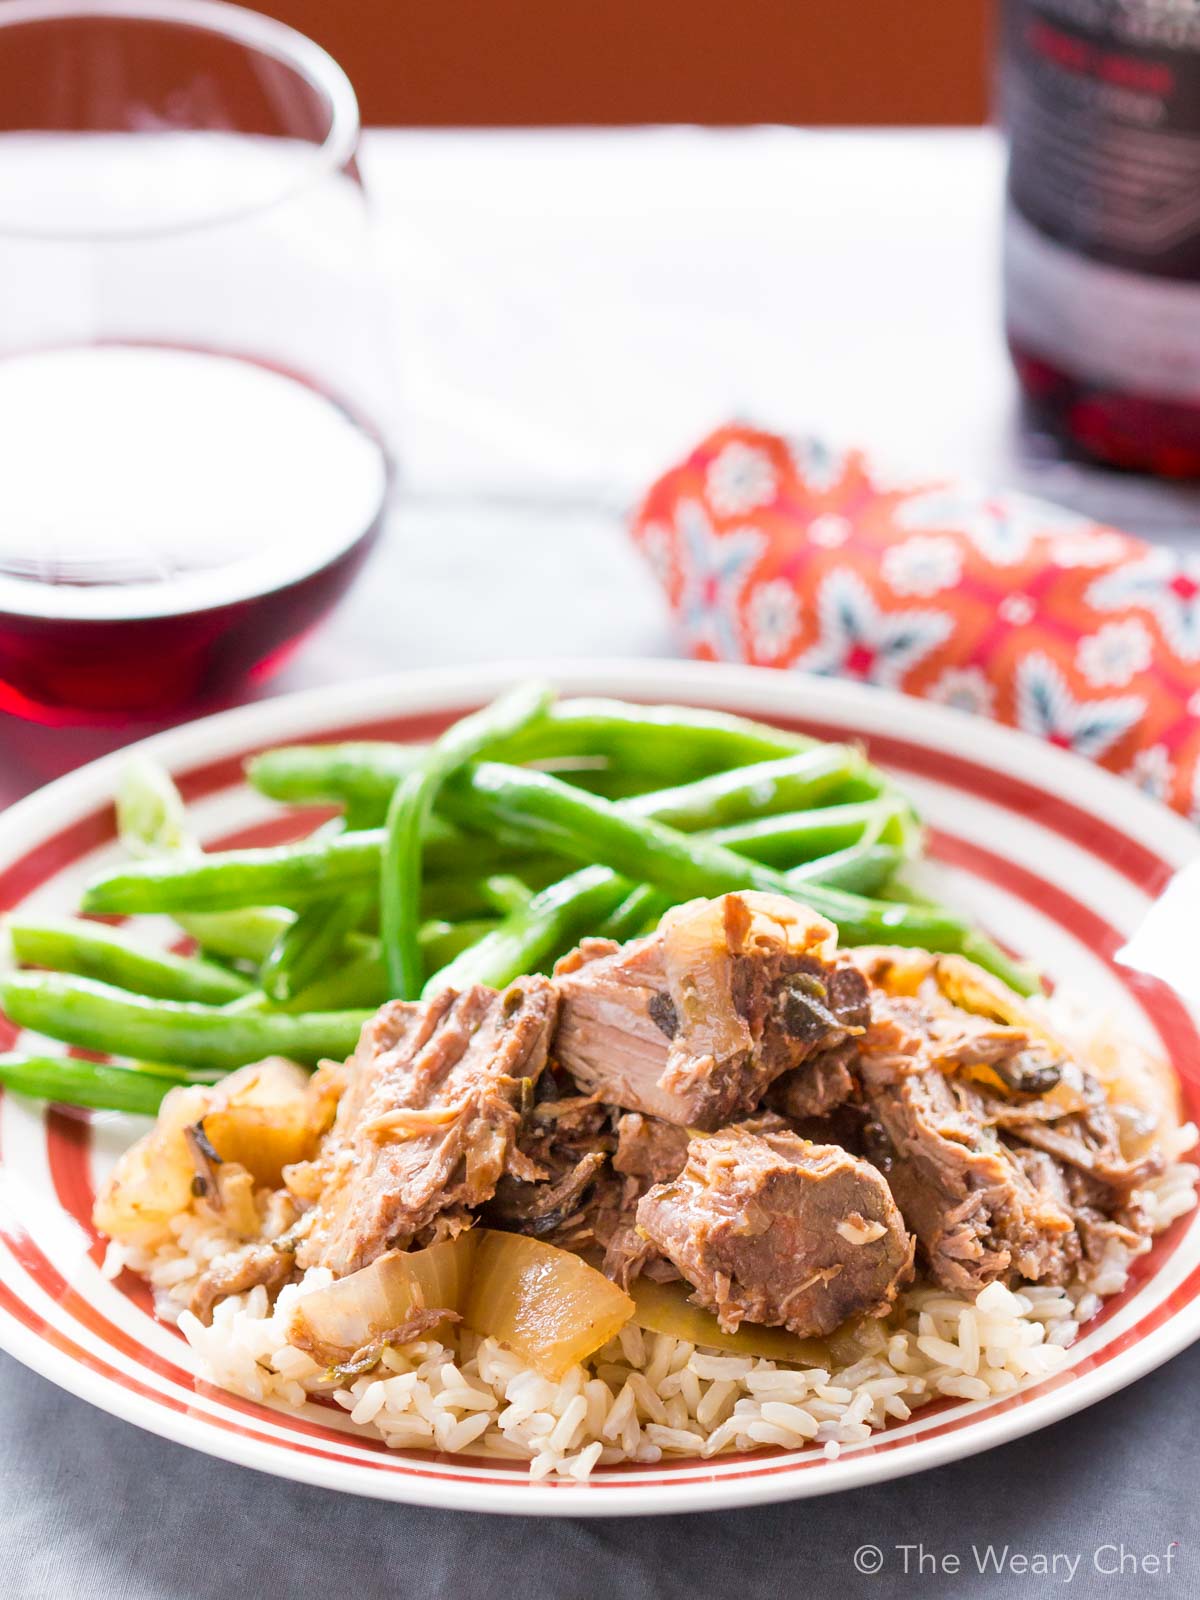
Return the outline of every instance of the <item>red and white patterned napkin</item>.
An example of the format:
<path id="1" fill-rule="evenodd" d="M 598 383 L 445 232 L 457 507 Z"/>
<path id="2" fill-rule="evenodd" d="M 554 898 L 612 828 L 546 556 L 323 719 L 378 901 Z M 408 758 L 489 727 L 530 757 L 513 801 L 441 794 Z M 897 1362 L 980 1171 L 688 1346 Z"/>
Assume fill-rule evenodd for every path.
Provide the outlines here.
<path id="1" fill-rule="evenodd" d="M 660 578 L 687 648 L 697 657 L 793 668 L 875 683 L 994 718 L 1091 758 L 1200 821 L 1200 558 L 1184 557 L 1022 495 L 990 495 L 949 480 L 895 482 L 874 469 L 863 454 L 734 424 L 716 431 L 652 486 L 635 518 L 633 536 Z"/>

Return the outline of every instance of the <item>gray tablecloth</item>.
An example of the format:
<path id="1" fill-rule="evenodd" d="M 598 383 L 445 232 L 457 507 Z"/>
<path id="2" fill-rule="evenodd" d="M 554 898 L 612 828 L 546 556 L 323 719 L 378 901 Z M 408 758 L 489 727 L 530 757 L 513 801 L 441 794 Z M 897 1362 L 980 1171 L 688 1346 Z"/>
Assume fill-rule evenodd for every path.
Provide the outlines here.
<path id="1" fill-rule="evenodd" d="M 375 137 L 368 169 L 379 197 L 405 371 L 406 496 L 369 575 L 266 693 L 413 666 L 546 654 L 666 654 L 672 649 L 656 592 L 624 541 L 621 510 L 641 481 L 708 424 L 740 412 L 874 440 L 900 458 L 1038 486 L 1152 535 L 1183 543 L 1196 523 L 1195 497 L 1062 468 L 1018 432 L 994 311 L 998 154 L 987 135 L 810 137 L 775 133 Z M 773 1508 L 662 1520 L 540 1522 L 415 1510 L 301 1488 L 191 1453 L 103 1415 L 0 1356 L 0 1595 L 20 1600 L 387 1596 L 545 1600 L 921 1594 L 1198 1595 L 1197 1350 L 1085 1414 L 987 1455 L 874 1489 Z M 48 730 L 0 720 L 0 803 L 147 729 Z"/>
<path id="2" fill-rule="evenodd" d="M 104 1596 L 130 1600 L 292 1600 L 400 1597 L 404 1600 L 725 1600 L 802 1600 L 808 1596 L 871 1600 L 897 1594 L 1004 1597 L 1065 1593 L 1073 1597 L 1193 1596 L 1200 1592 L 1200 1514 L 1195 1463 L 1200 1350 L 1193 1350 L 1101 1406 L 997 1451 L 882 1487 L 751 1511 L 656 1519 L 533 1521 L 414 1509 L 336 1495 L 271 1479 L 158 1440 L 91 1409 L 0 1357 L 0 1593 L 33 1600 Z M 855 1572 L 855 1553 L 867 1545 L 883 1555 L 878 1576 Z M 1018 1557 L 1060 1559 L 1054 1577 L 1021 1572 Z M 1127 1569 L 1149 1555 L 1165 1562 L 1158 1575 Z M 956 1555 L 959 1571 L 942 1569 Z"/>

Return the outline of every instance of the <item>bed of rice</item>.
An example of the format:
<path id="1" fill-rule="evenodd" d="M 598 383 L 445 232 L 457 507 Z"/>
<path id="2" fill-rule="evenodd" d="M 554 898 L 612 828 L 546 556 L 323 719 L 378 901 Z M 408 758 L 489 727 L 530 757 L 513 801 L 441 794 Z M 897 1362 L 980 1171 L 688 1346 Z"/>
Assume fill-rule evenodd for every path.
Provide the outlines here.
<path id="1" fill-rule="evenodd" d="M 219 1303 L 209 1328 L 183 1308 L 197 1275 L 235 1243 L 212 1218 L 191 1211 L 175 1219 L 175 1238 L 149 1255 L 112 1246 L 106 1268 L 112 1274 L 127 1266 L 150 1279 L 162 1314 L 178 1323 L 210 1382 L 256 1400 L 298 1409 L 314 1396 L 329 1396 L 357 1426 L 394 1446 L 528 1459 L 531 1477 L 583 1481 L 597 1465 L 748 1450 L 759 1446 L 822 1447 L 829 1458 L 940 1396 L 982 1401 L 1045 1377 L 1063 1365 L 1080 1327 L 1126 1282 L 1131 1252 L 1115 1244 L 1087 1276 L 1064 1288 L 1027 1286 L 1015 1293 L 995 1282 L 971 1300 L 925 1286 L 908 1291 L 876 1333 L 876 1347 L 850 1365 L 808 1370 L 716 1351 L 629 1326 L 584 1366 L 575 1366 L 558 1384 L 548 1381 L 495 1341 L 458 1330 L 449 1342 L 424 1341 L 386 1352 L 379 1367 L 343 1388 L 286 1339 L 290 1312 L 299 1297 L 332 1281 L 329 1271 L 317 1268 L 281 1291 L 273 1308 L 263 1287 Z M 1194 1127 L 1176 1136 L 1173 1165 L 1142 1192 L 1156 1233 L 1192 1208 L 1200 1169 L 1176 1159 L 1196 1141 Z"/>

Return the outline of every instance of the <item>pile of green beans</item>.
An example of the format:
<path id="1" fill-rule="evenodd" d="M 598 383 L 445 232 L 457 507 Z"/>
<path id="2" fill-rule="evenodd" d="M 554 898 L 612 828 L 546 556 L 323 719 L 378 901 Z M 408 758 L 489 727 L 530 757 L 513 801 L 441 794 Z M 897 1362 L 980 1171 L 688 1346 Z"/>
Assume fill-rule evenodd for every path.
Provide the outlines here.
<path id="1" fill-rule="evenodd" d="M 899 874 L 921 851 L 921 827 L 906 797 L 854 746 L 819 742 L 722 713 L 594 699 L 557 700 L 547 686 L 532 682 L 454 724 L 430 747 L 375 743 L 286 747 L 248 762 L 248 780 L 267 797 L 290 805 L 337 805 L 341 815 L 295 845 L 205 854 L 192 835 L 185 807 L 168 775 L 143 758 L 129 765 L 117 794 L 118 829 L 130 859 L 87 887 L 84 913 L 171 916 L 196 953 L 164 952 L 132 932 L 92 920 L 13 916 L 7 927 L 17 971 L 0 982 L 0 1000 L 13 1023 L 112 1060 L 101 1063 L 70 1056 L 0 1055 L 0 1084 L 40 1097 L 94 1108 L 153 1113 L 174 1083 L 203 1081 L 271 1053 L 310 1063 L 352 1052 L 363 1021 L 380 1003 L 474 982 L 501 986 L 523 973 L 547 969 L 586 934 L 625 940 L 652 929 L 666 908 L 685 899 L 753 888 L 795 896 L 837 923 L 842 943 L 900 943 L 966 954 L 1025 993 L 1036 981 L 961 917 L 905 893 Z"/>

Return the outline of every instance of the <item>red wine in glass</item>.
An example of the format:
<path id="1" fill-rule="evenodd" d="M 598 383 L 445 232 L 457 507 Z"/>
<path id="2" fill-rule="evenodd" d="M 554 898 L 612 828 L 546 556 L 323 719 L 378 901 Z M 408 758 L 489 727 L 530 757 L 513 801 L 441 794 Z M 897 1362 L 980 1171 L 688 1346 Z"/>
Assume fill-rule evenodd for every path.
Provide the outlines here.
<path id="1" fill-rule="evenodd" d="M 334 399 L 289 373 L 242 358 L 191 349 L 107 343 L 42 351 L 0 359 L 0 440 L 4 440 L 4 470 L 0 474 L 0 707 L 42 720 L 103 719 L 219 699 L 252 672 L 266 672 L 343 591 L 365 556 L 382 520 L 390 482 L 387 454 L 373 431 Z"/>
<path id="2" fill-rule="evenodd" d="M 384 296 L 358 160 L 359 118 L 353 90 L 337 63 L 305 37 L 254 10 L 203 0 L 6 0 L 0 9 L 0 710 L 60 723 L 158 716 L 229 696 L 251 672 L 265 673 L 342 592 L 366 554 L 386 510 L 393 403 Z"/>

